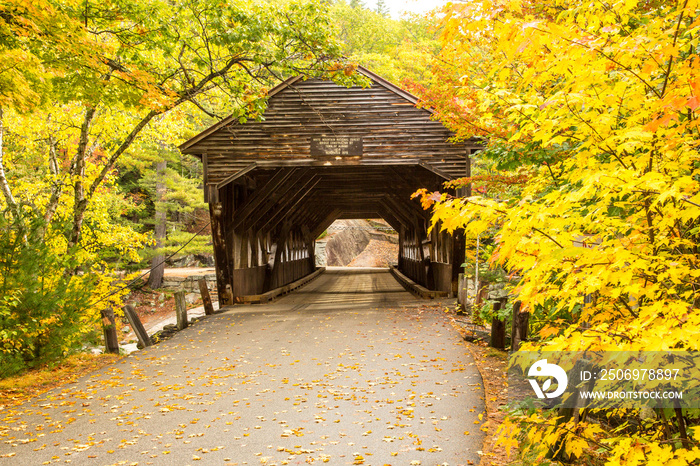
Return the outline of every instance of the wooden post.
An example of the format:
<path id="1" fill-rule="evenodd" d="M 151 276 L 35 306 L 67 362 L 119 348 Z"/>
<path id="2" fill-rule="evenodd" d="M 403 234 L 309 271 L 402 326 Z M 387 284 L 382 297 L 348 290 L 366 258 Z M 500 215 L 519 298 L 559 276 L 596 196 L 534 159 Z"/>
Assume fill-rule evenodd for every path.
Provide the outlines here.
<path id="1" fill-rule="evenodd" d="M 494 316 L 492 320 L 491 331 L 491 335 L 490 342 L 489 346 L 499 349 L 504 350 L 505 348 L 506 332 L 506 324 L 505 320 L 499 319 Z M 495 312 L 499 310 L 505 305 L 505 299 L 500 299 L 495 302 L 493 307 Z"/>
<path id="2" fill-rule="evenodd" d="M 511 351 L 517 351 L 521 340 L 518 334 L 517 324 L 518 320 L 518 316 L 521 304 L 521 301 L 516 301 L 513 306 L 512 314 L 511 331 Z"/>
<path id="3" fill-rule="evenodd" d="M 460 273 L 458 279 L 458 303 L 460 306 L 460 311 L 465 313 L 467 304 L 467 281 L 466 277 L 464 273 Z"/>
<path id="4" fill-rule="evenodd" d="M 200 292 L 205 312 L 205 315 L 210 315 L 214 314 L 214 310 L 208 288 L 206 278 L 201 278 L 198 282 Z"/>
<path id="5" fill-rule="evenodd" d="M 427 271 L 425 267 L 425 253 L 423 248 L 422 239 L 422 231 L 417 220 L 414 222 L 415 236 L 414 238 L 415 242 L 415 246 L 417 250 L 417 266 L 418 264 L 416 281 L 423 286 L 428 287 L 427 278 Z"/>
<path id="6" fill-rule="evenodd" d="M 529 319 L 530 313 L 521 311 L 518 315 L 518 323 L 516 327 L 520 341 L 520 342 L 524 342 L 528 341 L 529 335 Z"/>
<path id="7" fill-rule="evenodd" d="M 303 224 L 302 229 L 303 237 L 307 252 L 308 256 L 308 274 L 312 273 L 316 270 L 315 259 L 315 240 L 312 236 L 308 226 Z"/>
<path id="8" fill-rule="evenodd" d="M 143 347 L 152 346 L 152 342 L 138 316 L 133 305 L 127 304 L 123 309 L 126 316 L 139 341 Z"/>
<path id="9" fill-rule="evenodd" d="M 287 241 L 287 237 L 290 227 L 290 223 L 284 223 L 279 234 L 275 240 L 276 248 L 271 273 L 274 282 L 275 277 L 279 277 L 278 280 L 277 286 L 282 286 L 286 284 L 284 280 L 284 264 L 282 263 L 282 255 L 283 251 L 286 247 Z"/>
<path id="10" fill-rule="evenodd" d="M 177 326 L 178 330 L 182 330 L 188 326 L 187 315 L 187 308 L 185 298 L 185 294 L 184 290 L 180 290 L 175 293 L 176 316 L 177 320 Z"/>
<path id="11" fill-rule="evenodd" d="M 398 265 L 397 263 L 398 270 L 405 274 L 404 262 L 405 254 L 404 250 L 405 238 L 405 229 L 404 225 L 401 225 L 399 230 L 398 259 Z"/>
<path id="12" fill-rule="evenodd" d="M 513 313 L 511 331 L 511 351 L 517 351 L 522 342 L 527 341 L 528 335 L 529 313 L 525 312 L 520 312 L 521 306 L 521 301 L 515 301 L 513 308 Z"/>
<path id="13" fill-rule="evenodd" d="M 451 252 L 450 257 L 452 268 L 452 277 L 451 296 L 454 297 L 458 295 L 459 291 L 459 283 L 458 279 L 459 275 L 463 270 L 462 266 L 465 262 L 465 254 L 466 242 L 463 230 L 458 230 L 454 232 L 451 244 Z"/>
<path id="14" fill-rule="evenodd" d="M 119 344 L 116 330 L 115 317 L 113 310 L 110 308 L 100 310 L 102 318 L 104 339 L 105 341 L 105 350 L 109 353 L 119 354 Z"/>
<path id="15" fill-rule="evenodd" d="M 212 234 L 212 239 L 216 269 L 217 285 L 220 306 L 233 304 L 226 292 L 226 286 L 231 283 L 231 278 L 226 251 L 226 234 L 225 227 L 223 223 L 223 207 L 221 203 L 209 204 Z"/>

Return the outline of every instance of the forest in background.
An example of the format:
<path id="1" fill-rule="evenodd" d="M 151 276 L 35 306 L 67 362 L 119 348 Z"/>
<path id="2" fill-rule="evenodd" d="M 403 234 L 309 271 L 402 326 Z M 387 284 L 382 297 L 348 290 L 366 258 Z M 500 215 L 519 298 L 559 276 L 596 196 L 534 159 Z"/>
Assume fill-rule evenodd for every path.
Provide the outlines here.
<path id="1" fill-rule="evenodd" d="M 357 63 L 414 92 L 459 139 L 481 137 L 486 148 L 472 160 L 472 176 L 450 186 L 472 185 L 474 197 L 456 198 L 444 193 L 417 192 L 425 207 L 433 210 L 434 228 L 464 229 L 469 253 L 467 272 L 473 270 L 478 255 L 480 277 L 506 285 L 531 317 L 531 337 L 524 349 L 595 351 L 698 351 L 700 327 L 700 159 L 698 155 L 700 92 L 698 49 L 700 6 L 697 1 L 623 0 L 580 2 L 557 0 L 544 5 L 532 0 L 476 0 L 448 5 L 441 13 L 395 21 L 380 6 L 376 12 L 358 2 L 284 1 L 259 2 L 167 1 L 68 2 L 3 0 L 0 17 L 0 77 L 0 333 L 0 377 L 62 357 L 99 338 L 101 308 L 119 308 L 123 294 L 114 273 L 142 267 L 174 251 L 207 223 L 200 192 L 200 162 L 180 155 L 175 146 L 230 113 L 244 121 L 262 116 L 266 92 L 286 77 L 301 73 L 352 86 Z M 533 408 L 510 412 L 499 435 L 504 445 L 517 449 L 522 464 L 700 464 L 699 410 L 678 407 L 662 409 L 581 409 L 575 413 Z M 207 250 L 208 236 L 203 234 L 182 253 Z M 499 317 L 487 306 L 477 312 L 484 319 Z"/>
<path id="2" fill-rule="evenodd" d="M 0 355 L 3 361 L 0 377 L 59 358 L 82 347 L 86 341 L 99 339 L 100 312 L 105 308 L 119 309 L 128 289 L 122 289 L 114 275 L 155 266 L 177 251 L 172 260 L 194 254 L 211 254 L 207 208 L 203 201 L 201 161 L 179 153 L 176 146 L 231 113 L 241 120 L 261 118 L 267 91 L 290 76 L 324 77 L 346 86 L 354 83 L 353 68 L 359 61 L 394 80 L 421 80 L 430 48 L 436 48 L 435 34 L 424 18 L 390 19 L 381 1 L 374 12 L 360 2 L 276 1 L 243 1 L 222 5 L 212 1 L 29 2 L 8 0 L 0 12 L 0 53 L 3 63 L 13 64 L 0 70 L 0 227 L 3 231 L 0 240 Z M 162 266 L 151 276 L 153 288 L 158 287 Z"/>

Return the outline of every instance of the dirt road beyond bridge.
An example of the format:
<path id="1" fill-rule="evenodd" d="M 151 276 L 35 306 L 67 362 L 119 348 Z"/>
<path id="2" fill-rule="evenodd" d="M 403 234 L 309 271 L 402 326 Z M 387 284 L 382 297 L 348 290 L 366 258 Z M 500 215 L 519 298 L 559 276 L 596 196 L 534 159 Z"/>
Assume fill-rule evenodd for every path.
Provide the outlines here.
<path id="1" fill-rule="evenodd" d="M 464 344 L 449 323 L 442 309 L 408 295 L 386 270 L 329 270 L 305 287 L 266 306 L 240 306 L 201 321 L 167 341 L 123 358 L 120 362 L 74 384 L 52 392 L 27 405 L 4 409 L 0 421 L 0 464 L 27 465 L 55 464 L 252 465 L 314 464 L 349 465 L 478 465 L 482 439 L 479 416 L 484 412 L 482 381 Z"/>

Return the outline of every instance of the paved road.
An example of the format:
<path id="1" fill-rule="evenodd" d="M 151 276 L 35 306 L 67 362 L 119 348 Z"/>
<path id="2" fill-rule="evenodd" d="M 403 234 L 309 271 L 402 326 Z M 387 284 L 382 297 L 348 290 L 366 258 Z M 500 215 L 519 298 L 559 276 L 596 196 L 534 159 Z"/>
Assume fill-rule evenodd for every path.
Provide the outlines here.
<path id="1" fill-rule="evenodd" d="M 267 306 L 241 306 L 200 322 L 159 345 L 131 355 L 100 372 L 52 393 L 33 403 L 3 412 L 0 421 L 0 464 L 29 465 L 60 463 L 106 465 L 110 464 L 197 465 L 201 464 L 276 465 L 288 464 L 443 465 L 478 464 L 482 438 L 477 416 L 484 410 L 481 380 L 466 349 L 440 310 L 405 293 L 387 272 L 328 271 L 306 287 Z"/>

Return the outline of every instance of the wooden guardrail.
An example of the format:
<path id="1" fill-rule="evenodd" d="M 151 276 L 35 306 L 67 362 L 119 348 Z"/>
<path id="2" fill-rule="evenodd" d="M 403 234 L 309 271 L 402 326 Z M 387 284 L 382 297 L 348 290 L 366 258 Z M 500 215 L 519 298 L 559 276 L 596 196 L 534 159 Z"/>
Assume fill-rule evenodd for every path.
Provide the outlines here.
<path id="1" fill-rule="evenodd" d="M 280 296 L 288 293 L 308 283 L 316 278 L 327 269 L 324 267 L 319 267 L 316 271 L 300 279 L 288 284 L 262 294 L 242 296 L 236 298 L 236 303 L 247 304 L 261 304 L 266 303 Z"/>
<path id="2" fill-rule="evenodd" d="M 436 291 L 430 290 L 416 283 L 398 270 L 395 266 L 391 266 L 390 271 L 399 282 L 410 292 L 424 299 L 433 299 L 439 297 L 447 297 L 448 293 L 445 291 Z"/>

